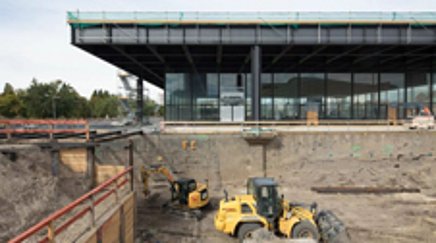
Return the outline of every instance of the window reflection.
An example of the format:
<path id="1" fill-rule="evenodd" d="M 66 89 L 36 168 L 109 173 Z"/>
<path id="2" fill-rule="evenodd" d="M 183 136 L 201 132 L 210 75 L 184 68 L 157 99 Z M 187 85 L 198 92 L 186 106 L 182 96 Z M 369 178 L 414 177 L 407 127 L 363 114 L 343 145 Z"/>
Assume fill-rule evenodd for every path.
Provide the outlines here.
<path id="1" fill-rule="evenodd" d="M 378 115 L 378 73 L 354 73 L 354 83 L 353 87 L 354 93 L 353 108 L 354 118 L 363 119 L 377 119 Z"/>
<path id="2" fill-rule="evenodd" d="M 331 119 L 347 119 L 351 118 L 351 73 L 328 73 L 327 76 L 327 107 L 326 118 Z"/>
<path id="3" fill-rule="evenodd" d="M 282 120 L 297 119 L 299 116 L 299 108 L 298 85 L 298 74 L 294 73 L 274 73 L 274 88 L 273 92 L 274 96 L 274 120 Z"/>
<path id="4" fill-rule="evenodd" d="M 300 101 L 301 106 L 300 109 L 300 114 L 301 118 L 306 118 L 307 111 L 317 111 L 320 118 L 324 117 L 325 91 L 325 75 L 322 73 L 302 73 L 301 76 Z"/>

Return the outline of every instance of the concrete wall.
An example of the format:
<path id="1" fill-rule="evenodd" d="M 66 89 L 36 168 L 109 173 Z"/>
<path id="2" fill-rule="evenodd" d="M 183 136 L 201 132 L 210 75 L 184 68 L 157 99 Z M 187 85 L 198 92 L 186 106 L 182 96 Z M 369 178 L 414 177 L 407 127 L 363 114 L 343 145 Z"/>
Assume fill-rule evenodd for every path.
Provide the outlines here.
<path id="1" fill-rule="evenodd" d="M 436 132 L 417 132 L 308 132 L 287 134 L 280 135 L 266 147 L 267 159 L 267 170 L 276 169 L 305 161 L 330 161 L 344 159 L 368 161 L 375 160 L 417 158 L 424 156 L 434 157 L 436 153 L 435 148 Z M 147 163 L 156 163 L 156 156 L 164 155 L 166 161 L 170 161 L 174 168 L 183 172 L 181 175 L 190 176 L 200 179 L 208 178 L 211 186 L 220 188 L 223 181 L 228 182 L 244 179 L 250 176 L 259 176 L 263 175 L 262 160 L 262 146 L 250 146 L 244 139 L 237 135 L 147 135 L 142 141 L 136 144 L 136 150 L 142 158 L 135 161 L 143 161 Z M 189 145 L 185 150 L 182 145 L 184 141 L 189 141 L 196 141 L 196 147 L 193 151 Z"/>

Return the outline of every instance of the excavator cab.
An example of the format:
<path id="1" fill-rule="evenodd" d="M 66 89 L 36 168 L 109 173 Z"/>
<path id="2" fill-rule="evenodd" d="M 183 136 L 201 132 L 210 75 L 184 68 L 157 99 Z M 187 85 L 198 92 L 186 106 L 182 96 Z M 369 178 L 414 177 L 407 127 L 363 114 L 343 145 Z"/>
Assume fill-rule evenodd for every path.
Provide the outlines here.
<path id="1" fill-rule="evenodd" d="M 197 189 L 197 184 L 195 180 L 193 179 L 181 178 L 183 179 L 179 179 L 174 182 L 174 188 L 172 191 L 172 199 L 175 200 L 179 200 L 179 203 L 183 205 L 188 205 L 189 201 L 189 195 Z"/>

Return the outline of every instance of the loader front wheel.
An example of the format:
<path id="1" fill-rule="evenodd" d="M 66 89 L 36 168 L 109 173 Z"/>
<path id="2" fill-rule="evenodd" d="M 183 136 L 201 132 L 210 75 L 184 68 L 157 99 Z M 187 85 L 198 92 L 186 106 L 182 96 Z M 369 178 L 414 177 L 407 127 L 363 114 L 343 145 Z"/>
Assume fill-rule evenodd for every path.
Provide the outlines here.
<path id="1" fill-rule="evenodd" d="M 314 224 L 307 220 L 303 220 L 293 227 L 292 232 L 292 238 L 300 238 L 313 239 L 317 241 L 319 240 L 319 235 L 317 227 Z"/>
<path id="2" fill-rule="evenodd" d="M 248 223 L 243 223 L 239 228 L 237 234 L 239 241 L 243 243 L 244 239 L 252 239 L 253 237 L 252 233 L 256 230 L 262 227 L 262 226 L 258 224 Z"/>

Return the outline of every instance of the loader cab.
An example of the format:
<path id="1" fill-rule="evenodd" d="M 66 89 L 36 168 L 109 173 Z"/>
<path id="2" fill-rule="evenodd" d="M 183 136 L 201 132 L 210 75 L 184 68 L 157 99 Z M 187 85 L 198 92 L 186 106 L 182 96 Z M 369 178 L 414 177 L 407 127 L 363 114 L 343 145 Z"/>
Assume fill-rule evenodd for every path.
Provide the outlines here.
<path id="1" fill-rule="evenodd" d="M 264 217 L 271 223 L 279 217 L 282 210 L 279 196 L 277 190 L 278 185 L 273 178 L 264 178 L 256 177 L 254 178 L 249 178 L 247 182 L 247 194 L 252 195 L 256 201 L 256 209 L 258 214 Z"/>

